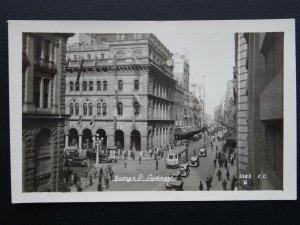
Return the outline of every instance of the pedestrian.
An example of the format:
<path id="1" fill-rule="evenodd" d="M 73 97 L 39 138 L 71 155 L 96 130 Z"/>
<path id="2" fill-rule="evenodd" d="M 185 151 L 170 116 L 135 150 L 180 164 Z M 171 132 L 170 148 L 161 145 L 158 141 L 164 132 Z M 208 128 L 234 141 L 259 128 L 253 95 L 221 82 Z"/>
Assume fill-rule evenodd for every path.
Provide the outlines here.
<path id="1" fill-rule="evenodd" d="M 235 175 L 232 176 L 231 185 L 231 190 L 234 190 L 236 185 L 237 179 L 235 176 Z"/>
<path id="2" fill-rule="evenodd" d="M 97 191 L 103 191 L 102 185 L 102 181 L 100 179 L 97 186 Z"/>
<path id="3" fill-rule="evenodd" d="M 158 170 L 158 160 L 156 158 L 156 170 Z"/>
<path id="4" fill-rule="evenodd" d="M 227 166 L 228 162 L 226 156 L 224 160 L 224 165 L 227 170 Z"/>
<path id="5" fill-rule="evenodd" d="M 89 185 L 90 187 L 93 183 L 93 178 L 92 174 L 89 174 Z"/>
<path id="6" fill-rule="evenodd" d="M 218 169 L 217 174 L 219 182 L 221 179 L 221 177 L 222 173 L 220 169 Z"/>
<path id="7" fill-rule="evenodd" d="M 216 167 L 216 161 L 218 160 L 215 159 L 213 160 L 214 164 L 215 169 Z"/>
<path id="8" fill-rule="evenodd" d="M 77 185 L 77 183 L 79 179 L 79 178 L 76 172 L 74 175 L 73 182 L 73 184 Z"/>
<path id="9" fill-rule="evenodd" d="M 218 149 L 217 144 L 216 146 L 216 152 Z"/>
<path id="10" fill-rule="evenodd" d="M 212 186 L 212 181 L 213 179 L 211 175 L 209 177 L 209 183 L 210 189 Z"/>
<path id="11" fill-rule="evenodd" d="M 141 156 L 139 156 L 139 164 L 141 164 Z"/>
<path id="12" fill-rule="evenodd" d="M 209 180 L 210 179 L 206 178 L 206 183 L 207 191 L 209 191 L 210 187 Z"/>
<path id="13" fill-rule="evenodd" d="M 225 177 L 222 183 L 223 189 L 223 190 L 227 190 L 227 180 L 226 182 Z"/>
<path id="14" fill-rule="evenodd" d="M 105 185 L 106 183 L 106 189 L 108 189 L 109 185 L 109 176 L 108 175 L 104 175 Z"/>
<path id="15" fill-rule="evenodd" d="M 127 168 L 127 160 L 125 158 L 124 163 L 124 168 Z"/>
<path id="16" fill-rule="evenodd" d="M 228 168 L 227 169 L 226 176 L 227 180 L 229 180 L 230 174 Z"/>
<path id="17" fill-rule="evenodd" d="M 203 191 L 203 184 L 201 180 L 200 179 L 199 190 L 202 191 Z"/>
<path id="18" fill-rule="evenodd" d="M 112 169 L 110 169 L 109 174 L 112 181 L 113 179 L 113 177 L 114 173 Z"/>
<path id="19" fill-rule="evenodd" d="M 93 171 L 94 177 L 95 180 L 97 177 L 97 171 L 95 167 Z"/>

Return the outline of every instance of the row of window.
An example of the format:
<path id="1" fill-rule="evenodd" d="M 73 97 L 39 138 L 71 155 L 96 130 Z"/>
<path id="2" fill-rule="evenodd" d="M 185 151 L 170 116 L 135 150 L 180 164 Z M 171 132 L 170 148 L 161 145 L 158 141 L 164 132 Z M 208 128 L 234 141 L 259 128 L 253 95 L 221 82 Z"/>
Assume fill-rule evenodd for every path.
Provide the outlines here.
<path id="1" fill-rule="evenodd" d="M 94 90 L 94 86 L 93 81 L 90 81 L 88 84 L 87 81 L 83 81 L 85 82 L 82 82 L 82 91 L 88 91 L 86 90 L 92 91 Z M 74 82 L 71 81 L 69 85 L 69 90 L 72 91 L 80 91 L 80 85 L 78 81 L 74 83 Z M 107 91 L 107 81 L 103 81 L 103 83 L 100 82 L 102 81 L 97 81 L 97 91 L 101 91 L 101 88 L 103 91 Z M 121 91 L 123 90 L 123 82 L 124 81 L 120 80 L 118 82 L 118 90 Z M 134 80 L 134 88 L 135 90 L 139 90 L 139 80 Z"/>
<path id="2" fill-rule="evenodd" d="M 97 115 L 100 116 L 100 115 L 105 116 L 107 115 L 107 105 L 106 103 L 100 104 L 102 103 L 98 103 L 97 106 Z M 92 115 L 93 115 L 93 105 L 92 103 L 86 104 L 88 103 L 84 103 L 83 106 L 83 116 Z M 78 103 L 72 104 L 74 103 L 70 103 L 70 114 L 73 115 L 79 115 L 79 105 Z M 134 115 L 139 115 L 140 113 L 140 107 L 139 103 L 135 102 L 134 105 Z M 123 105 L 122 103 L 118 103 L 117 108 L 117 115 L 123 115 Z"/>

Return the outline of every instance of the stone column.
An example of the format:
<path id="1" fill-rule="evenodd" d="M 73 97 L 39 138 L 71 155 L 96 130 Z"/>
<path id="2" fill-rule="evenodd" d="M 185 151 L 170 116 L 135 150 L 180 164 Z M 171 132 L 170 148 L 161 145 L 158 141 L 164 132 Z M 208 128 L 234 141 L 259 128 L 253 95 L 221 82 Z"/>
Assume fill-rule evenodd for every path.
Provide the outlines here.
<path id="1" fill-rule="evenodd" d="M 93 138 L 92 139 L 93 141 L 92 146 L 94 149 L 96 142 L 96 134 L 92 134 Z"/>
<path id="2" fill-rule="evenodd" d="M 114 146 L 115 144 L 114 139 L 114 135 L 112 134 L 108 134 L 107 137 L 107 146 Z"/>
<path id="3" fill-rule="evenodd" d="M 69 136 L 67 133 L 65 136 L 65 148 L 68 148 L 69 146 Z"/>
<path id="4" fill-rule="evenodd" d="M 45 43 L 46 45 L 45 40 L 46 39 L 42 39 L 41 46 L 41 57 L 40 55 L 41 61 L 41 65 L 44 65 L 45 59 Z"/>
<path id="5" fill-rule="evenodd" d="M 130 144 L 131 140 L 131 136 L 129 135 L 125 135 L 124 133 L 124 150 L 130 150 L 130 145 L 131 143 Z"/>
<path id="6" fill-rule="evenodd" d="M 33 74 L 34 66 L 34 38 L 28 34 L 26 36 L 26 49 L 25 49 L 27 57 L 29 61 L 25 74 L 25 81 L 24 100 L 24 112 L 34 112 L 35 108 L 34 99 L 34 72 Z"/>
<path id="7" fill-rule="evenodd" d="M 43 108 L 43 104 L 44 100 L 43 96 L 44 92 L 44 78 L 42 78 L 40 82 L 40 99 L 39 108 Z"/>
<path id="8" fill-rule="evenodd" d="M 82 134 L 79 134 L 79 142 L 78 147 L 81 151 L 82 147 Z"/>

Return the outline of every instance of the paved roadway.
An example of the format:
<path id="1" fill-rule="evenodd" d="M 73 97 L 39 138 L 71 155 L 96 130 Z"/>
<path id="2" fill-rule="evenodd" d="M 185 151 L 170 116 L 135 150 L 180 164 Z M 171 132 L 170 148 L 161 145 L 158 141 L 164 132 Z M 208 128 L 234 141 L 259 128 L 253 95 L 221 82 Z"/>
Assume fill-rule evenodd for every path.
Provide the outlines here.
<path id="1" fill-rule="evenodd" d="M 213 143 L 213 151 L 210 144 L 211 140 L 204 141 L 200 140 L 195 142 L 191 142 L 189 145 L 189 160 L 193 154 L 193 150 L 195 149 L 198 155 L 200 148 L 203 148 L 205 144 L 207 148 L 207 157 L 200 157 L 200 166 L 196 167 L 190 167 L 190 174 L 187 178 L 183 178 L 184 184 L 183 188 L 187 191 L 194 191 L 198 190 L 199 183 L 200 179 L 201 179 L 204 186 L 204 190 L 206 190 L 205 180 L 210 175 L 214 177 L 215 175 L 215 170 L 213 162 L 216 152 L 216 145 L 218 146 L 218 150 L 222 150 L 222 143 L 217 141 Z M 132 161 L 127 161 L 127 168 L 124 168 L 124 162 L 120 161 L 111 164 L 114 172 L 114 175 L 120 177 L 138 177 L 142 175 L 145 180 L 149 176 L 156 177 L 154 176 L 167 177 L 172 171 L 176 171 L 178 169 L 165 169 L 165 159 L 163 158 L 159 160 L 158 170 L 156 170 L 156 165 L 154 160 L 144 160 L 140 165 L 138 160 Z M 134 181 L 130 182 L 118 181 L 111 181 L 108 189 L 104 188 L 103 191 L 166 191 L 165 182 L 157 181 L 152 182 L 146 181 Z M 212 190 L 218 190 L 222 189 L 221 182 L 218 182 L 216 178 L 212 181 Z M 92 186 L 88 186 L 82 191 L 96 191 L 97 189 L 98 180 L 97 178 Z M 80 174 L 82 174 L 83 169 L 74 168 L 74 170 Z M 74 187 L 70 191 L 76 191 Z M 86 179 L 82 179 L 82 183 L 86 183 L 83 181 Z M 107 164 L 103 164 L 104 168 Z"/>

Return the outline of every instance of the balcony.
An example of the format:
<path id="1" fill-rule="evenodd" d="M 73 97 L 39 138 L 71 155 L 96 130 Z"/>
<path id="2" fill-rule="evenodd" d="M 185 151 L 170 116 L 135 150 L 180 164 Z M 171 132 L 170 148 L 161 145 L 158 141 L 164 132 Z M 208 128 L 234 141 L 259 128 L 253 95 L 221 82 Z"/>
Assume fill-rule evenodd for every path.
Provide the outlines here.
<path id="1" fill-rule="evenodd" d="M 44 72 L 48 74 L 55 74 L 57 70 L 56 65 L 54 64 L 55 63 L 46 59 L 43 59 L 39 58 L 41 59 L 35 59 L 34 62 L 34 70 L 40 71 Z"/>

